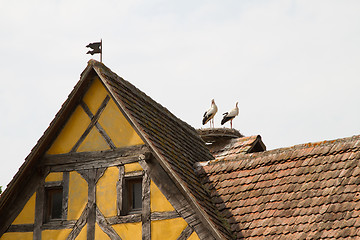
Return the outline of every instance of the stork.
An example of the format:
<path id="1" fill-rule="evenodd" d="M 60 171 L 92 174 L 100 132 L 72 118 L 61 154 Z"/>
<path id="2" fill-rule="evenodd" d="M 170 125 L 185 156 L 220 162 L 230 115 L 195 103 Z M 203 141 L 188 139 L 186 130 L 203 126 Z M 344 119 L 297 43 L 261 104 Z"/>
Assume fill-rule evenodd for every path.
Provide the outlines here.
<path id="1" fill-rule="evenodd" d="M 228 112 L 224 113 L 223 116 L 224 114 L 222 121 L 221 120 L 221 125 L 222 125 L 228 121 L 230 120 L 231 127 L 232 129 L 232 121 L 239 113 L 238 102 L 236 102 L 236 104 L 235 108 L 234 108 Z"/>
<path id="2" fill-rule="evenodd" d="M 217 110 L 218 110 L 214 100 L 213 98 L 211 102 L 211 106 L 204 114 L 202 124 L 205 125 L 209 120 L 210 122 L 210 128 L 211 126 L 211 121 L 213 124 L 213 128 L 214 126 L 214 117 L 217 112 Z"/>

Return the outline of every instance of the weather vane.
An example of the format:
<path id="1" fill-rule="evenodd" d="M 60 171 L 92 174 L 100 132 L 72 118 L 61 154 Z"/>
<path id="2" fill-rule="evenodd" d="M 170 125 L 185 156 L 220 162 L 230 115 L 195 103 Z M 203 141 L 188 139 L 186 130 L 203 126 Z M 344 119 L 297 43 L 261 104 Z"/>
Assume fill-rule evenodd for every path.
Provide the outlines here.
<path id="1" fill-rule="evenodd" d="M 93 55 L 99 53 L 100 53 L 100 62 L 102 62 L 102 38 L 100 42 L 94 42 L 87 45 L 86 47 L 91 49 L 93 50 L 90 50 L 86 53 L 89 54 Z"/>

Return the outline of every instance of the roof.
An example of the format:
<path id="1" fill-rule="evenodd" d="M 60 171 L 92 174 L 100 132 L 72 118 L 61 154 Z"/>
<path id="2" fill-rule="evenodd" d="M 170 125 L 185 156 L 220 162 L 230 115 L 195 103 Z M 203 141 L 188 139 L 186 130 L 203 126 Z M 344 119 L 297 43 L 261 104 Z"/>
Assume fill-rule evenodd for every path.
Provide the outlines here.
<path id="1" fill-rule="evenodd" d="M 172 113 L 128 82 L 115 74 L 101 63 L 91 60 L 89 63 L 95 70 L 101 79 L 111 92 L 137 130 L 154 152 L 160 160 L 162 165 L 184 187 L 185 192 L 188 192 L 193 201 L 203 210 L 213 227 L 225 238 L 232 238 L 224 220 L 220 215 L 212 202 L 209 194 L 203 186 L 195 172 L 193 167 L 196 162 L 212 160 L 213 157 L 206 147 L 204 143 L 197 133 L 195 129 L 183 121 L 173 115 Z"/>
<path id="2" fill-rule="evenodd" d="M 209 149 L 215 158 L 222 158 L 233 155 L 241 154 L 245 154 L 254 152 L 258 152 L 265 151 L 266 147 L 265 146 L 262 142 L 261 137 L 260 135 L 256 135 L 252 136 L 232 139 L 222 142 L 218 144 L 214 144 L 211 146 L 209 146 Z"/>
<path id="3" fill-rule="evenodd" d="M 6 206 L 14 201 L 21 201 L 22 191 L 34 191 L 26 188 L 29 180 L 35 181 L 40 173 L 33 171 L 41 160 L 41 156 L 45 153 L 50 144 L 56 137 L 62 126 L 70 115 L 86 90 L 93 76 L 99 76 L 100 80 L 109 91 L 125 116 L 145 143 L 150 149 L 163 168 L 171 177 L 196 210 L 200 218 L 208 227 L 214 237 L 218 239 L 231 239 L 232 237 L 226 221 L 222 217 L 211 200 L 209 192 L 204 188 L 194 170 L 193 165 L 199 161 L 210 161 L 213 157 L 194 128 L 176 117 L 172 113 L 127 81 L 119 77 L 103 64 L 94 60 L 90 60 L 79 81 L 48 128 L 25 160 L 23 164 L 0 198 L 0 213 L 3 217 L 0 221 L 0 234 L 5 231 L 6 227 L 4 223 L 5 219 L 11 216 L 11 211 L 6 211 Z"/>
<path id="4" fill-rule="evenodd" d="M 231 229 L 236 235 L 237 239 L 326 239 L 330 238 L 345 239 L 360 237 L 360 135 L 348 138 L 300 145 L 292 147 L 256 153 L 246 154 L 235 152 L 227 154 L 222 158 L 197 165 L 197 170 L 205 186 L 209 189 L 217 207 L 226 217 L 231 225 Z"/>

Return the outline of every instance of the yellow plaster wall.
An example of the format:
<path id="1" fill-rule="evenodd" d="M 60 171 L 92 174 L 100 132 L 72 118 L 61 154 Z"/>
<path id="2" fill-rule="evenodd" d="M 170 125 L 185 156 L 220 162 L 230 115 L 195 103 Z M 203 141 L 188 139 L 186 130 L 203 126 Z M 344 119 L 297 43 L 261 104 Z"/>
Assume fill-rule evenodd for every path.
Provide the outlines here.
<path id="1" fill-rule="evenodd" d="M 81 230 L 79 234 L 75 239 L 76 240 L 87 240 L 87 223 Z"/>
<path id="2" fill-rule="evenodd" d="M 33 240 L 33 233 L 31 232 L 8 232 L 10 233 L 6 233 L 1 236 L 0 239 L 1 240 Z"/>
<path id="3" fill-rule="evenodd" d="M 84 111 L 79 105 L 73 113 L 50 148 L 46 154 L 59 154 L 68 153 L 79 139 L 82 135 L 90 123 L 90 119 Z"/>
<path id="4" fill-rule="evenodd" d="M 98 240 L 96 239 L 105 240 L 111 240 L 109 236 L 104 232 L 102 230 L 98 225 L 96 222 L 95 229 L 95 239 Z"/>
<path id="5" fill-rule="evenodd" d="M 150 198 L 151 212 L 161 212 L 172 211 L 176 210 L 173 207 L 153 181 L 151 181 L 150 188 Z"/>
<path id="6" fill-rule="evenodd" d="M 101 104 L 105 98 L 108 94 L 107 90 L 105 88 L 100 81 L 98 77 L 96 77 L 96 78 L 92 83 L 86 94 L 84 95 L 83 100 L 86 104 L 92 113 L 94 116 Z"/>
<path id="7" fill-rule="evenodd" d="M 13 222 L 12 224 L 32 224 L 34 223 L 35 215 L 35 206 L 36 194 L 35 192 L 27 202 L 24 207 L 20 213 Z"/>
<path id="8" fill-rule="evenodd" d="M 136 223 L 129 223 L 113 225 L 112 226 L 121 238 L 123 240 L 141 240 L 142 238 L 142 226 L 140 222 Z M 167 238 L 162 238 L 165 239 Z"/>
<path id="9" fill-rule="evenodd" d="M 70 171 L 69 184 L 68 209 L 68 220 L 74 220 L 79 218 L 86 205 L 88 201 L 88 186 L 86 181 L 82 178 L 80 174 L 75 171 L 72 171 L 71 173 Z"/>
<path id="10" fill-rule="evenodd" d="M 49 173 L 45 179 L 45 182 L 60 181 L 64 180 L 63 179 L 63 173 L 61 172 L 51 172 L 53 173 Z"/>
<path id="11" fill-rule="evenodd" d="M 141 139 L 123 115 L 114 101 L 111 98 L 99 119 L 99 123 L 110 137 L 114 143 L 116 147 L 120 148 L 121 147 L 144 144 Z"/>
<path id="12" fill-rule="evenodd" d="M 194 231 L 187 240 L 200 240 L 200 239 L 196 233 L 195 231 Z"/>
<path id="13" fill-rule="evenodd" d="M 140 171 L 143 170 L 140 164 L 136 162 L 136 163 L 125 164 L 124 167 L 124 169 L 125 173 L 130 172 L 136 171 Z"/>
<path id="14" fill-rule="evenodd" d="M 103 176 L 99 179 L 96 188 L 96 202 L 99 209 L 103 214 L 105 217 L 116 216 L 117 214 L 117 206 L 116 208 L 117 197 L 116 184 L 119 177 L 119 169 L 116 167 L 108 167 L 105 172 Z"/>
<path id="15" fill-rule="evenodd" d="M 152 221 L 151 224 L 151 239 L 154 240 L 161 240 L 165 239 L 170 240 L 176 240 L 184 229 L 186 228 L 187 224 L 185 220 L 181 218 L 177 218 L 173 219 L 169 219 L 156 221 Z"/>
<path id="16" fill-rule="evenodd" d="M 44 240 L 65 240 L 72 230 L 73 229 L 64 229 L 60 230 L 43 230 L 41 234 L 41 238 Z"/>
<path id="17" fill-rule="evenodd" d="M 96 127 L 93 127 L 82 143 L 80 145 L 77 151 L 77 152 L 96 151 L 109 150 L 110 148 L 109 146 L 103 137 L 97 129 Z"/>

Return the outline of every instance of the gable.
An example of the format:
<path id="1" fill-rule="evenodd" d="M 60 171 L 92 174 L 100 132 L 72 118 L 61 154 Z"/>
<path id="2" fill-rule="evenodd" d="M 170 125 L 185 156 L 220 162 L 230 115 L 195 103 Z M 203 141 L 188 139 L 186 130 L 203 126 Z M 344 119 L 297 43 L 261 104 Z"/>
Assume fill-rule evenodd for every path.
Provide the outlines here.
<path id="1" fill-rule="evenodd" d="M 40 210 L 34 205 L 46 204 L 34 193 L 29 199 L 18 216 L 4 235 L 0 237 L 1 240 L 26 239 L 33 239 L 33 236 L 41 236 L 41 239 L 90 239 L 86 236 L 93 234 L 94 239 L 144 239 L 143 235 L 146 239 L 167 239 L 171 240 L 182 239 L 200 239 L 194 229 L 178 212 L 155 183 L 142 168 L 143 162 L 130 162 L 130 163 L 91 170 L 83 170 L 79 167 L 69 172 L 51 172 L 45 176 L 43 181 L 45 186 L 62 186 L 67 195 L 63 197 L 65 204 L 63 202 L 63 216 L 61 222 L 39 222 L 35 220 L 39 214 L 46 214 L 41 211 L 47 208 L 41 205 Z M 122 214 L 120 204 L 124 195 L 118 192 L 124 191 L 118 186 L 123 186 L 125 179 L 135 176 L 141 176 L 143 183 L 143 194 L 142 199 L 147 199 L 143 204 L 142 212 L 133 212 Z M 89 217 L 93 200 L 96 204 L 93 223 Z M 42 231 L 35 233 L 36 225 L 41 225 Z M 38 195 L 44 195 L 43 190 L 38 189 Z M 149 214 L 148 220 L 144 220 L 143 214 Z M 92 176 L 96 177 L 92 181 Z M 90 227 L 94 231 L 89 231 Z M 144 235 L 144 231 L 148 233 Z"/>
<path id="2" fill-rule="evenodd" d="M 47 152 L 47 154 L 62 154 L 74 152 L 101 151 L 135 145 L 144 144 L 142 140 L 122 114 L 116 104 L 98 78 L 94 78 L 88 90 L 69 118 L 68 120 Z"/>
<path id="3" fill-rule="evenodd" d="M 0 214 L 5 217 L 0 220 L 0 237 L 9 237 L 24 233 L 32 233 L 34 239 L 46 238 L 89 239 L 99 238 L 122 239 L 136 236 L 131 233 L 125 233 L 124 229 L 137 229 L 137 235 L 144 239 L 166 238 L 185 239 L 215 239 L 231 238 L 230 233 L 212 203 L 206 190 L 201 185 L 193 170 L 193 165 L 196 161 L 212 159 L 211 155 L 194 129 L 174 116 L 169 111 L 98 62 L 90 61 L 80 80 L 50 125 L 29 155 L 13 180 L 0 199 Z M 29 211 L 31 204 L 27 201 L 34 195 L 35 200 L 34 223 L 13 222 L 20 213 Z M 117 229 L 122 229 L 120 234 Z"/>
<path id="4" fill-rule="evenodd" d="M 102 82 L 97 76 L 89 76 L 93 79 L 75 90 L 84 92 L 75 100 L 76 93 L 66 102 L 64 107 L 51 125 L 58 128 L 49 129 L 54 133 L 50 142 L 46 138 L 39 141 L 41 143 L 49 143 L 43 155 L 38 158 L 36 168 L 40 170 L 32 172 L 38 177 L 32 180 L 26 188 L 34 190 L 30 193 L 19 194 L 19 198 L 28 200 L 17 203 L 16 210 L 7 221 L 9 224 L 4 233 L 0 233 L 0 240 L 9 239 L 141 239 L 188 239 L 199 239 L 197 232 L 199 225 L 198 220 L 194 221 L 194 212 L 183 212 L 190 207 L 181 207 L 184 203 L 184 196 L 181 201 L 174 199 L 168 199 L 169 194 L 164 195 L 165 189 L 160 189 L 148 173 L 146 160 L 152 157 L 150 151 L 118 105 L 118 100 L 114 99 Z M 141 194 L 142 208 L 140 212 L 124 212 L 123 207 L 126 180 L 140 178 L 143 186 Z M 60 219 L 51 217 L 48 212 L 51 204 L 57 204 L 48 199 L 56 198 L 56 195 L 51 195 L 53 190 L 61 193 L 60 202 Z M 177 189 L 172 180 L 166 179 L 168 187 Z M 56 124 L 60 118 L 62 125 Z M 84 76 L 85 80 L 90 77 Z M 188 218 L 187 214 L 193 215 Z M 82 90 L 87 85 L 86 90 Z"/>

